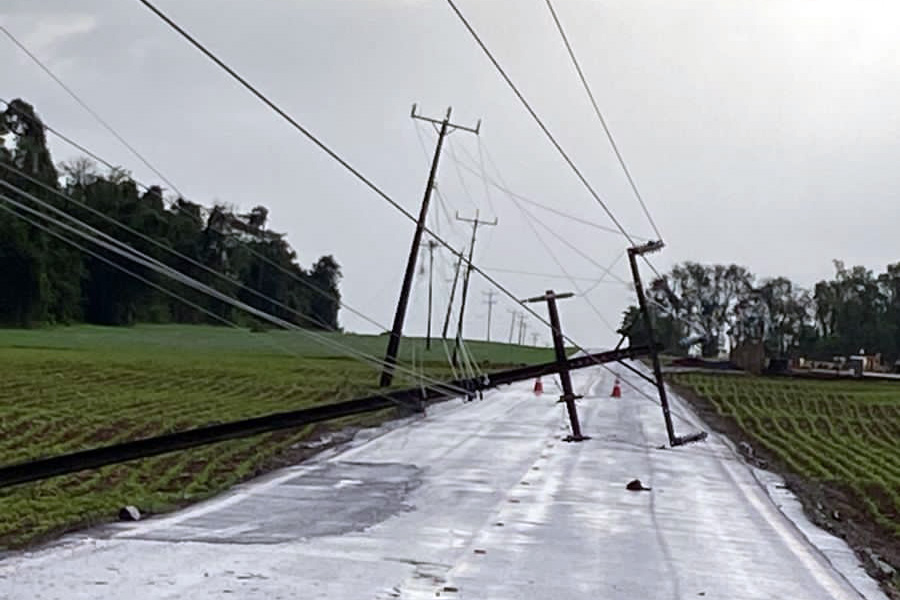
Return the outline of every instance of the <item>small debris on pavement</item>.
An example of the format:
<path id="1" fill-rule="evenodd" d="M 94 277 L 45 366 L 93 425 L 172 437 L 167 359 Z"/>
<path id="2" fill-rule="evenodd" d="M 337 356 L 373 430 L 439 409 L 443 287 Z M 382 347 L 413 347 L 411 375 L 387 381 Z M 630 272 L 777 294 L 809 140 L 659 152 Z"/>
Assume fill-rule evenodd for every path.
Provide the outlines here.
<path id="1" fill-rule="evenodd" d="M 626 489 L 630 491 L 649 491 L 652 489 L 649 487 L 645 487 L 639 479 L 635 479 L 627 483 Z"/>
<path id="2" fill-rule="evenodd" d="M 486 554 L 486 550 L 482 549 L 475 549 L 474 552 L 476 554 Z"/>
<path id="3" fill-rule="evenodd" d="M 129 505 L 121 508 L 119 512 L 118 516 L 121 521 L 138 521 L 142 518 L 139 509 L 133 506 Z"/>

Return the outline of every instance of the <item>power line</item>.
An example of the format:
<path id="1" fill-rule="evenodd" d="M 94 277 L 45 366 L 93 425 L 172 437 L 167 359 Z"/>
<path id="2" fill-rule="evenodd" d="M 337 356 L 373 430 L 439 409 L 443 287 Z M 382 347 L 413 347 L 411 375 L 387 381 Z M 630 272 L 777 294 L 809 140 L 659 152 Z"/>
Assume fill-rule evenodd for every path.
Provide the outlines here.
<path id="1" fill-rule="evenodd" d="M 242 86 L 320 149 L 380 197 L 415 223 L 416 217 L 404 208 L 373 182 L 339 155 L 309 130 L 302 125 L 228 65 L 148 0 L 137 0 L 185 39 Z"/>
<path id="2" fill-rule="evenodd" d="M 147 0 L 137 0 L 151 11 L 219 67 L 289 124 L 385 201 L 411 221 L 416 222 L 417 218 L 390 197 L 390 196 L 318 138 L 225 63 L 176 23 Z M 553 329 L 552 325 L 532 308 L 519 300 L 513 293 L 478 266 L 462 257 L 468 266 L 539 321 Z M 425 226 L 425 231 L 457 257 L 461 257 L 463 253 L 456 250 L 446 241 Z M 606 208 L 602 201 L 589 185 L 562 149 L 557 143 L 558 148 L 597 200 Z M 607 209 L 607 212 L 628 240 L 632 239 Z M 565 336 L 566 340 L 578 349 L 584 351 L 582 347 L 569 337 Z"/>
<path id="3" fill-rule="evenodd" d="M 595 112 L 604 130 L 613 150 L 634 194 L 643 210 L 658 239 L 662 241 L 662 236 L 644 201 L 628 168 L 594 96 L 579 62 L 576 57 L 573 48 L 551 1 L 546 0 L 546 4 L 550 12 L 584 88 L 589 98 Z"/>
<path id="4" fill-rule="evenodd" d="M 77 204 L 97 215 L 122 227 L 169 252 L 173 253 L 199 267 L 242 287 L 251 293 L 307 319 L 311 318 L 268 296 L 263 295 L 246 285 L 207 267 L 157 241 L 118 222 L 49 186 L 45 183 L 11 166 L 0 163 L 0 166 L 9 170 L 67 201 Z M 244 245 L 245 249 L 253 255 L 296 281 L 300 284 L 334 302 L 342 308 L 383 330 L 385 326 L 315 285 L 301 278 L 296 274 L 252 248 L 249 243 L 239 237 L 229 236 Z M 115 170 L 116 166 L 77 142 L 41 121 L 35 120 L 36 123 L 69 144 L 111 169 Z M 197 216 L 186 210 L 177 202 L 172 201 L 171 207 L 192 218 Z M 32 117 L 18 110 L 6 100 L 0 99 L 6 106 L 24 118 Z M 145 191 L 152 187 L 135 179 L 136 184 Z M 198 204 L 199 209 L 209 214 L 210 210 Z M 323 323 L 319 323 L 328 329 L 337 330 Z"/>
<path id="5" fill-rule="evenodd" d="M 638 245 L 624 228 L 603 200 L 587 180 L 526 99 L 465 17 L 459 9 L 453 0 L 447 0 L 449 5 L 459 18 L 485 54 L 543 132 L 588 191 L 600 205 L 617 228 L 632 246 Z M 145 3 L 147 0 L 138 0 Z"/>
<path id="6" fill-rule="evenodd" d="M 220 59 L 170 18 L 153 5 L 149 0 L 138 0 L 213 62 L 262 102 L 370 189 L 415 224 L 418 219 L 394 200 L 385 192 L 346 161 L 292 117 Z M 466 262 L 467 266 L 477 273 L 542 323 L 552 328 L 550 323 L 529 306 L 522 302 L 510 291 L 491 276 L 466 258 L 446 241 L 426 227 L 422 229 L 452 253 Z M 628 240 L 632 239 L 619 225 L 619 228 Z M 567 341 L 580 349 L 579 345 L 567 337 Z"/>
<path id="7" fill-rule="evenodd" d="M 4 204 L 0 204 L 0 209 L 59 239 L 94 258 L 179 301 L 227 325 L 237 329 L 242 329 L 239 325 L 223 317 L 144 277 L 88 248 L 53 230 L 47 226 L 39 223 L 17 212 Z M 269 338 L 254 337 L 293 355 L 302 358 L 298 353 L 291 351 Z M 454 391 L 466 393 L 466 390 L 439 382 L 439 386 L 433 386 L 432 389 Z M 387 399 L 391 399 L 381 392 L 376 391 L 372 393 Z M 0 199 L 8 201 L 7 197 L 0 195 Z M 400 406 L 401 403 L 391 400 Z"/>
<path id="8" fill-rule="evenodd" d="M 180 190 L 169 180 L 135 148 L 114 128 L 98 114 L 68 86 L 56 75 L 35 55 L 26 47 L 5 27 L 0 24 L 0 30 L 34 62 L 70 96 L 139 160 L 158 177 L 180 196 L 184 197 Z"/>
<path id="9" fill-rule="evenodd" d="M 621 235 L 621 231 L 565 212 L 551 206 L 546 205 L 511 190 L 508 186 L 485 173 L 483 177 L 488 184 L 503 193 L 514 197 L 526 203 L 569 220 L 607 232 Z M 475 168 L 476 162 L 474 158 L 464 147 L 462 151 L 471 164 L 460 163 L 460 167 L 474 174 L 479 175 L 479 170 Z M 498 171 L 497 166 L 486 147 L 484 147 L 484 155 L 494 170 Z M 647 241 L 647 239 L 637 235 L 631 234 L 631 238 L 642 241 Z"/>
<path id="10" fill-rule="evenodd" d="M 4 163 L 0 163 L 0 167 L 21 176 L 36 185 L 68 202 L 72 203 L 113 224 L 200 268 L 232 283 L 240 286 L 256 296 L 278 305 L 307 319 L 311 318 L 296 309 L 291 308 L 237 280 L 215 270 L 132 228 L 95 209 L 71 196 L 67 195 L 39 180 L 16 168 Z M 302 285 L 326 298 L 335 302 L 342 308 L 375 326 L 384 329 L 383 325 L 342 301 L 335 296 L 308 282 L 276 263 L 272 262 L 272 266 L 279 268 L 286 274 Z M 248 243 L 236 237 L 231 237 L 242 242 L 251 253 L 255 253 Z M 182 209 L 181 213 L 192 214 Z M 11 185 L 0 181 L 0 185 Z"/>
<path id="11" fill-rule="evenodd" d="M 570 278 L 565 276 L 556 274 L 510 269 L 491 267 L 485 267 L 494 272 L 500 272 L 505 273 L 539 277 L 550 279 L 564 279 L 569 280 Z M 605 283 L 614 284 L 612 283 L 618 284 L 622 282 L 609 282 L 602 278 L 578 276 L 572 276 L 571 279 L 589 282 L 593 284 Z"/>
<path id="12" fill-rule="evenodd" d="M 304 329 L 233 298 L 137 250 L 115 238 L 98 230 L 60 209 L 4 181 L 0 181 L 0 185 L 11 189 L 46 209 L 65 218 L 86 230 L 82 231 L 18 202 L 7 196 L 0 194 L 1 199 L 23 210 L 46 220 L 99 246 L 203 293 L 280 327 L 298 332 L 307 337 L 311 337 L 324 345 L 344 350 L 344 353 L 366 362 L 374 364 L 379 368 L 384 365 L 380 359 L 326 337 Z M 432 383 L 438 381 L 431 378 Z"/>

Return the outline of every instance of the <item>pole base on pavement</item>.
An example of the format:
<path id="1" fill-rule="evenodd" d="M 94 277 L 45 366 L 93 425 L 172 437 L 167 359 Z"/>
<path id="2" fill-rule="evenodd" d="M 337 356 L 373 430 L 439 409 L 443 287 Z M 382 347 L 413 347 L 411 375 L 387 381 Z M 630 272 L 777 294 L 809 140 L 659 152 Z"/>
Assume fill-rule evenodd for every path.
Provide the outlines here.
<path id="1" fill-rule="evenodd" d="M 690 443 L 699 442 L 704 440 L 708 437 L 708 433 L 704 431 L 700 431 L 689 435 L 676 437 L 673 441 L 672 446 L 678 446 L 685 445 Z"/>

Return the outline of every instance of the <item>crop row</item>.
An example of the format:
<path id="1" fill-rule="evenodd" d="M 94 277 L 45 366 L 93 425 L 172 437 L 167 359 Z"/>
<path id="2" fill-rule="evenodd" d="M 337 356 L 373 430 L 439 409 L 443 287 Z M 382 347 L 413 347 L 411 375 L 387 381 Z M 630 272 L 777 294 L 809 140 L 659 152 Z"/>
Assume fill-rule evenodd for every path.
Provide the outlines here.
<path id="1" fill-rule="evenodd" d="M 731 418 L 761 445 L 782 460 L 792 471 L 814 480 L 836 483 L 853 491 L 874 520 L 900 539 L 900 452 L 897 447 L 900 436 L 900 388 L 880 382 L 827 382 L 686 374 L 678 378 L 679 383 L 689 386 L 712 402 L 719 414 Z"/>

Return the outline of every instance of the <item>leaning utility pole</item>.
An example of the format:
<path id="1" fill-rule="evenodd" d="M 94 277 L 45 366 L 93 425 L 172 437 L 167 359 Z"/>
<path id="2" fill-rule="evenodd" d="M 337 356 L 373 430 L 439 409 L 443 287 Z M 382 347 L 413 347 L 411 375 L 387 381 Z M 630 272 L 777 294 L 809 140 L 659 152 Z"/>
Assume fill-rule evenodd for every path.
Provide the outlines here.
<path id="1" fill-rule="evenodd" d="M 452 107 L 448 108 L 445 117 L 442 121 L 421 116 L 416 114 L 416 106 L 414 103 L 411 113 L 411 118 L 426 121 L 439 126 L 437 143 L 410 251 L 386 353 L 384 369 L 381 374 L 380 387 L 388 387 L 392 382 L 408 301 L 420 244 L 432 191 L 434 187 L 440 155 L 444 139 L 450 132 L 460 129 L 478 134 L 480 129 L 480 120 L 474 129 L 450 123 Z"/>
<path id="2" fill-rule="evenodd" d="M 482 292 L 483 295 L 487 296 L 487 300 L 482 301 L 485 305 L 486 303 L 488 307 L 487 322 L 487 328 L 486 341 L 491 342 L 491 325 L 492 307 L 498 302 L 494 298 L 496 294 L 495 290 L 490 290 L 486 292 Z"/>
<path id="3" fill-rule="evenodd" d="M 459 251 L 459 256 L 455 270 L 452 286 L 442 331 L 442 339 L 446 341 L 451 316 L 453 303 L 457 286 L 460 271 L 463 259 L 464 248 Z"/>
<path id="4" fill-rule="evenodd" d="M 434 251 L 438 244 L 434 239 L 428 241 L 429 261 L 429 271 L 428 294 L 427 326 L 426 345 L 426 350 L 431 350 L 432 315 L 433 297 L 433 280 L 434 258 Z"/>
<path id="5" fill-rule="evenodd" d="M 451 361 L 452 365 L 457 365 L 457 356 L 462 337 L 463 331 L 464 316 L 469 282 L 472 270 L 472 263 L 477 232 L 479 225 L 497 226 L 498 221 L 496 216 L 493 221 L 486 221 L 480 220 L 480 213 L 476 208 L 475 218 L 471 219 L 460 217 L 458 211 L 456 215 L 457 220 L 472 223 L 472 235 L 468 255 L 467 266 L 463 282 L 461 302 L 459 313 L 458 324 L 455 343 Z"/>
<path id="6" fill-rule="evenodd" d="M 510 309 L 506 309 L 511 315 L 511 323 L 509 333 L 508 343 L 512 344 L 516 320 L 518 315 L 518 311 Z"/>
<path id="7" fill-rule="evenodd" d="M 637 374 L 653 383 L 657 388 L 670 446 L 674 447 L 688 443 L 705 439 L 708 434 L 704 431 L 699 432 L 685 436 L 676 436 L 670 410 L 665 384 L 662 374 L 658 350 L 656 344 L 652 318 L 649 311 L 637 263 L 637 257 L 662 249 L 664 245 L 662 241 L 651 241 L 643 245 L 628 248 L 628 255 L 639 306 L 643 318 L 647 339 L 651 349 L 650 353 L 652 362 L 654 376 L 651 380 L 638 370 Z M 630 370 L 637 371 L 626 363 L 619 361 Z"/>

